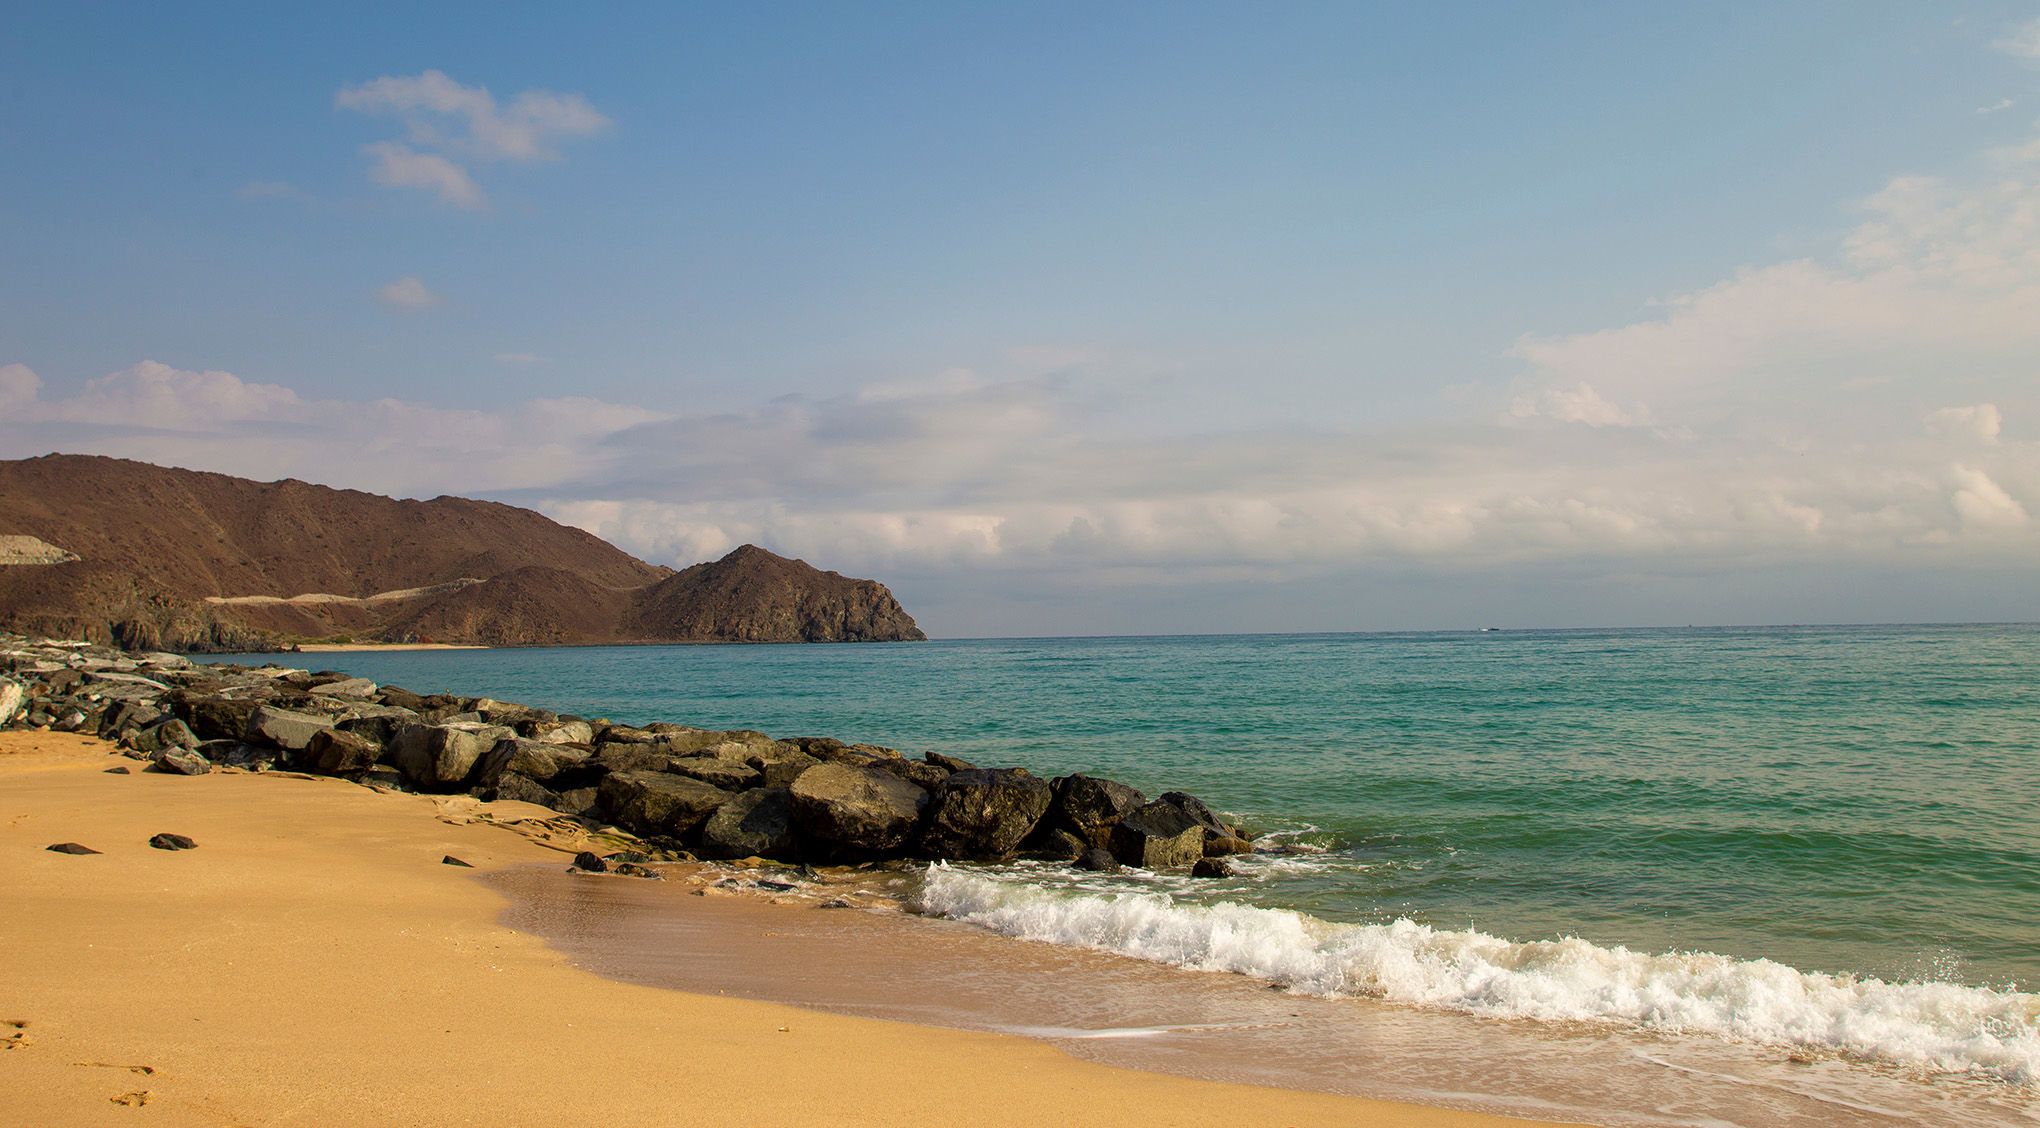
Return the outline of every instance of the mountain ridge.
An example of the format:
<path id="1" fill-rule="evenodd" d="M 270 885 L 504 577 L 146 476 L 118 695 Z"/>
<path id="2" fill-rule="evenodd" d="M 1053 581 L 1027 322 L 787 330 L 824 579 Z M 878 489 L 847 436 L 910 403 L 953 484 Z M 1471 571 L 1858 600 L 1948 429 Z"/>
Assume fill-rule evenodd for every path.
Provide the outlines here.
<path id="1" fill-rule="evenodd" d="M 0 463 L 0 536 L 34 539 L 77 559 L 0 564 L 0 626 L 148 649 L 265 649 L 325 638 L 530 645 L 745 641 L 887 641 L 926 638 L 884 584 L 829 573 L 751 545 L 683 571 L 647 563 L 588 533 L 513 505 L 445 495 L 421 502 L 285 479 L 271 483 L 100 456 L 55 454 Z"/>

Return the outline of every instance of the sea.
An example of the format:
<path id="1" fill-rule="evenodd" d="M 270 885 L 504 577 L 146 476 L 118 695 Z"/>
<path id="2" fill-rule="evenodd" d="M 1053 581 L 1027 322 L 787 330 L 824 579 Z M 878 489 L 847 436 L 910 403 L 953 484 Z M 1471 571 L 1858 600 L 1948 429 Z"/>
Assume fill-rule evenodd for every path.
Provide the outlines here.
<path id="1" fill-rule="evenodd" d="M 1107 776 L 1147 791 L 1185 790 L 1243 822 L 1263 849 L 1220 880 L 1139 872 L 1104 877 L 1039 863 L 926 867 L 907 899 L 915 913 L 981 932 L 1175 968 L 1185 993 L 1215 973 L 1310 1005 L 1293 1016 L 1321 1046 L 1292 1079 L 1263 1069 L 1246 1078 L 1610 1123 L 2040 1123 L 2040 625 L 1933 625 L 957 640 L 875 645 L 738 645 L 331 653 L 297 660 L 414 690 L 484 695 L 630 723 L 667 721 L 941 751 L 980 764 Z M 1383 1036 L 1367 1040 L 1374 1059 L 1344 1082 L 1326 1052 L 1344 1022 L 1382 1032 L 1434 1020 L 1511 1047 L 1442 1078 Z M 1661 1081 L 1597 1093 L 1580 1061 L 1606 1059 L 1597 1084 L 1630 1068 Z M 1538 1084 L 1523 1075 L 1543 1046 L 1551 1074 Z"/>

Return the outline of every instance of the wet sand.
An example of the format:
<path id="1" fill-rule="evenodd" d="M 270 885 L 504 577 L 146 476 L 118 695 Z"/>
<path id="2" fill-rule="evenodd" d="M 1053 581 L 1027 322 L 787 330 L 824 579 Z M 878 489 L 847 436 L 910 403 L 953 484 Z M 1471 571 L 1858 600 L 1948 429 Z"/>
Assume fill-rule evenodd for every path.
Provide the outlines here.
<path id="1" fill-rule="evenodd" d="M 664 883 L 570 875 L 554 867 L 519 866 L 480 879 L 511 896 L 506 923 L 549 939 L 578 965 L 627 982 L 794 1004 L 838 1013 L 1036 1036 L 1082 1059 L 1197 1078 L 1408 1101 L 1500 1114 L 1618 1125 L 1762 1125 L 1783 1128 L 1895 1128 L 1902 1125 L 2032 1124 L 2033 1107 L 2019 1093 L 1989 1082 L 1928 1084 L 1915 1077 L 1835 1059 L 1805 1059 L 1777 1049 L 1589 1024 L 1500 1020 L 1358 998 L 1322 998 L 1275 990 L 1251 976 L 1193 971 L 1096 951 L 1010 939 L 964 924 L 873 908 L 822 908 L 829 901 L 876 905 L 912 892 L 913 875 L 824 875 L 828 885 L 766 895 L 728 892 L 709 882 L 742 883 L 722 868 L 673 867 Z"/>
<path id="2" fill-rule="evenodd" d="M 377 793 L 339 780 L 229 773 L 194 778 L 146 773 L 96 740 L 51 734 L 0 733 L 0 1021 L 0 1110 L 19 1124 L 289 1125 L 610 1122 L 633 1124 L 1319 1124 L 1465 1126 L 1509 1123 L 1475 1113 L 1185 1078 L 1083 1061 L 1040 1039 L 846 1015 L 607 978 L 579 967 L 541 937 L 505 925 L 506 897 L 486 883 L 563 867 L 572 835 L 539 822 L 500 826 L 470 801 Z M 896 967 L 889 991 L 910 1006 L 924 985 L 910 967 Z M 170 852 L 145 845 L 161 831 L 190 835 L 198 849 Z M 44 850 L 67 840 L 103 851 L 78 857 Z M 844 952 L 847 967 L 869 967 L 884 951 Z M 582 878 L 580 888 L 624 889 L 631 879 Z M 503 818 L 550 814 L 506 803 Z M 452 853 L 476 869 L 441 864 Z"/>

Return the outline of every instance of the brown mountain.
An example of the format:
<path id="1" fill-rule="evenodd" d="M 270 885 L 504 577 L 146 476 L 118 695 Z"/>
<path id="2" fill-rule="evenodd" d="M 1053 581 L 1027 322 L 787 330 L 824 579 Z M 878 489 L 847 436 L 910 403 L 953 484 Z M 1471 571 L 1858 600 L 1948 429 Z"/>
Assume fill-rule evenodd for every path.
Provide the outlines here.
<path id="1" fill-rule="evenodd" d="M 66 635 L 142 648 L 231 650 L 335 636 L 509 645 L 705 641 L 882 641 L 925 637 L 882 584 L 846 578 L 747 545 L 720 561 L 679 572 L 645 563 L 591 535 L 513 506 L 453 497 L 401 500 L 287 480 L 268 483 L 95 456 L 53 455 L 0 463 L 0 537 L 12 548 L 0 555 L 0 625 L 26 633 Z"/>

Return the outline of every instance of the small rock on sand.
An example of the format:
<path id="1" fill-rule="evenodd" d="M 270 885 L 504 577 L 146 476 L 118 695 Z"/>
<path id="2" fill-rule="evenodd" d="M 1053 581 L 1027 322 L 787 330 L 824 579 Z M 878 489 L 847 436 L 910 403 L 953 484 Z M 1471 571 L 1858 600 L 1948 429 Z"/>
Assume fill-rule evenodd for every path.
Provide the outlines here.
<path id="1" fill-rule="evenodd" d="M 573 866 L 585 872 L 602 873 L 608 871 L 608 865 L 602 857 L 590 851 L 581 851 L 574 857 Z"/>
<path id="2" fill-rule="evenodd" d="M 106 769 L 103 774 L 115 774 L 126 775 L 131 774 L 130 769 L 125 766 L 118 766 Z"/>
<path id="3" fill-rule="evenodd" d="M 197 845 L 194 840 L 187 836 L 171 833 L 162 833 L 152 836 L 147 843 L 154 848 L 173 851 L 193 849 Z"/>
<path id="4" fill-rule="evenodd" d="M 74 842 L 65 842 L 50 845 L 46 849 L 51 852 L 75 855 L 96 855 L 102 852 Z"/>
<path id="5" fill-rule="evenodd" d="M 449 854 L 442 857 L 442 864 L 465 868 L 473 868 L 472 864 L 454 856 Z"/>

